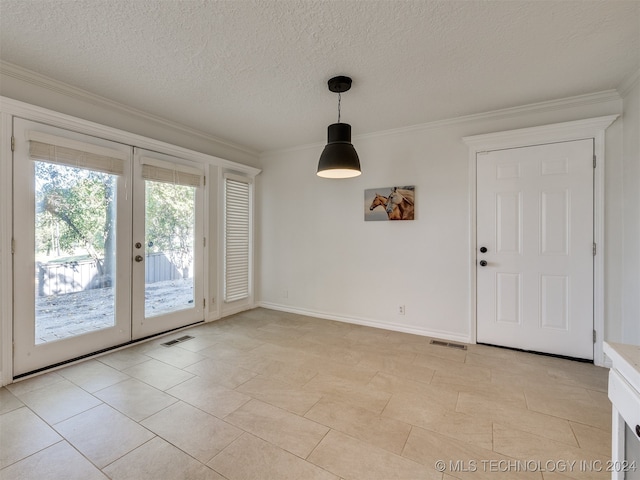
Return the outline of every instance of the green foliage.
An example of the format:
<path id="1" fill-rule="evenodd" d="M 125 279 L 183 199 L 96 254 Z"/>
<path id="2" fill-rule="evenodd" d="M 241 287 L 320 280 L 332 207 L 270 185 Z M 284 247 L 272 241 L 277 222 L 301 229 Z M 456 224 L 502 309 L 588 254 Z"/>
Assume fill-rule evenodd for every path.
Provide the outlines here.
<path id="1" fill-rule="evenodd" d="M 192 259 L 195 218 L 195 188 L 189 186 L 177 185 L 152 181 L 146 181 L 146 207 L 145 238 L 148 253 L 164 252 L 172 263 L 184 271 L 191 265 Z"/>
<path id="2" fill-rule="evenodd" d="M 115 215 L 113 211 L 115 192 L 115 177 L 105 173 L 41 162 L 35 162 L 36 184 L 36 252 L 40 255 L 62 254 L 73 255 L 79 247 L 84 247 L 95 260 L 105 259 L 105 246 L 112 232 Z"/>

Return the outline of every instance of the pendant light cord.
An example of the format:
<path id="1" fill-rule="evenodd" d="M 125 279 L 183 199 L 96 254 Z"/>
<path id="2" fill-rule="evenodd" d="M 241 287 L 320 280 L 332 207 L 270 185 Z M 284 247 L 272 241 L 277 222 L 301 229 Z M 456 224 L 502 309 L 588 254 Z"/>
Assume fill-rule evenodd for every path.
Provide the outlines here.
<path id="1" fill-rule="evenodd" d="M 340 123 L 341 113 L 341 93 L 338 94 L 339 99 L 338 104 L 338 123 Z"/>

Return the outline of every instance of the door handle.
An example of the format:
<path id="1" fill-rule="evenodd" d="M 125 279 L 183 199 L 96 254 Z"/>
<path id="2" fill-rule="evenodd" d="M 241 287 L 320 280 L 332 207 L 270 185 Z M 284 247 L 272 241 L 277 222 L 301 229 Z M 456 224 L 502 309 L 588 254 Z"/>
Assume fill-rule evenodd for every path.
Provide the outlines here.
<path id="1" fill-rule="evenodd" d="M 134 258 L 136 262 L 142 262 L 143 260 L 143 256 L 139 255 L 136 255 Z"/>
<path id="2" fill-rule="evenodd" d="M 487 262 L 486 260 L 482 260 L 479 262 L 480 266 L 484 267 L 487 266 Z"/>

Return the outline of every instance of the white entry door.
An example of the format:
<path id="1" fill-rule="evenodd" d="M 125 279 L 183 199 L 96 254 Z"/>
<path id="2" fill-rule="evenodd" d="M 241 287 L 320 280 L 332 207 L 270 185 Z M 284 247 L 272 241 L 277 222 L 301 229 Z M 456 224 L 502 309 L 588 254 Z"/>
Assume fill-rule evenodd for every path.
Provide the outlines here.
<path id="1" fill-rule="evenodd" d="M 585 359 L 593 359 L 593 258 L 594 246 L 593 223 L 593 140 L 582 140 L 478 153 L 477 162 L 477 342 Z"/>

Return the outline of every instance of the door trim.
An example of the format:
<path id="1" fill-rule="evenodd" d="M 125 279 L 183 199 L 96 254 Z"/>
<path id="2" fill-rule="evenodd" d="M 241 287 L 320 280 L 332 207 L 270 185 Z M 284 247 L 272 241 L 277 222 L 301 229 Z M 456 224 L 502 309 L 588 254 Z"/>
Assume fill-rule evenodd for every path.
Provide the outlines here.
<path id="1" fill-rule="evenodd" d="M 592 138 L 594 142 L 594 150 L 597 160 L 597 167 L 594 172 L 594 236 L 599 252 L 594 258 L 594 328 L 596 332 L 596 341 L 594 345 L 594 365 L 604 366 L 603 340 L 604 332 L 604 256 L 605 248 L 604 225 L 604 200 L 605 130 L 620 116 L 616 114 L 588 119 L 472 136 L 462 137 L 469 150 L 469 278 L 469 335 L 471 344 L 477 342 L 477 315 L 476 272 L 477 268 L 476 237 L 477 220 L 476 204 L 477 188 L 476 184 L 477 168 L 477 154 L 482 152 L 550 143 L 564 142 Z"/>

